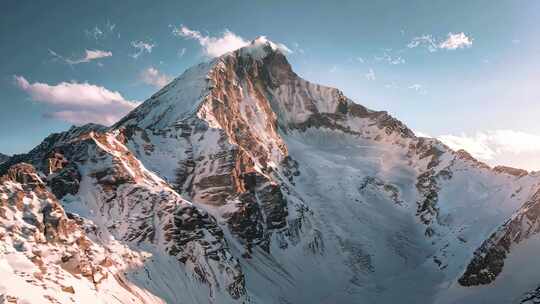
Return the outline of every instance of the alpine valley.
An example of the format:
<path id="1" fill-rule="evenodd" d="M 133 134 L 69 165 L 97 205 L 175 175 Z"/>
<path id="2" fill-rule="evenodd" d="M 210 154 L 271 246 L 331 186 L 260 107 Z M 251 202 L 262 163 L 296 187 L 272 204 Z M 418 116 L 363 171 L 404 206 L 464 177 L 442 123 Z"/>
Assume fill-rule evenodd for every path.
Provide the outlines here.
<path id="1" fill-rule="evenodd" d="M 258 303 L 263 304 L 324 303 L 540 303 L 540 264 L 536 263 L 540 249 L 540 174 L 502 166 L 493 168 L 476 160 L 464 150 L 454 151 L 437 140 L 416 136 L 407 126 L 384 111 L 373 111 L 348 99 L 340 90 L 307 82 L 294 73 L 279 45 L 259 36 L 247 46 L 189 69 L 111 127 L 89 124 L 49 136 L 30 152 L 0 159 L 0 303 Z"/>

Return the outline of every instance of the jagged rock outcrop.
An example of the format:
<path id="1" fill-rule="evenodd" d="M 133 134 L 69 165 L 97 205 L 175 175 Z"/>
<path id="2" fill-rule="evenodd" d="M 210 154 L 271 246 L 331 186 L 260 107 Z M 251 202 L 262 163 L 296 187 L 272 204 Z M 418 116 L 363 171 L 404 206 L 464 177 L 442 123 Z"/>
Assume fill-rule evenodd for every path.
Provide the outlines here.
<path id="1" fill-rule="evenodd" d="M 538 287 L 533 290 L 529 291 L 519 300 L 519 304 L 531 304 L 540 303 L 540 287 Z"/>
<path id="2" fill-rule="evenodd" d="M 540 232 L 540 190 L 538 190 L 513 216 L 496 231 L 476 250 L 472 259 L 468 265 L 466 270 L 459 280 L 459 283 L 464 286 L 483 285 L 493 282 L 503 269 L 505 260 L 512 248 L 521 242 Z"/>
<path id="3" fill-rule="evenodd" d="M 495 172 L 504 173 L 518 177 L 522 177 L 527 175 L 530 173 L 527 171 L 522 169 L 505 166 L 495 166 L 493 169 Z"/>
<path id="4" fill-rule="evenodd" d="M 144 257 L 124 247 L 117 246 L 111 253 L 112 244 L 101 243 L 94 230 L 86 228 L 91 224 L 66 213 L 54 195 L 50 193 L 39 173 L 30 164 L 20 163 L 10 167 L 0 179 L 0 238 L 2 245 L 0 249 L 0 258 L 4 261 L 17 261 L 24 268 L 3 268 L 3 278 L 16 286 L 18 282 L 24 282 L 30 297 L 35 304 L 46 300 L 57 303 L 71 297 L 67 294 L 83 297 L 99 295 L 91 290 L 98 290 L 104 286 L 111 286 L 117 289 L 108 297 L 140 297 L 143 304 L 142 297 L 152 301 L 152 297 L 146 297 L 134 285 L 124 283 L 123 272 L 127 268 L 142 264 Z M 7 292 L 1 294 L 5 299 L 17 303 L 18 295 L 13 295 L 8 286 Z M 74 287 L 72 278 L 78 278 L 81 282 Z"/>

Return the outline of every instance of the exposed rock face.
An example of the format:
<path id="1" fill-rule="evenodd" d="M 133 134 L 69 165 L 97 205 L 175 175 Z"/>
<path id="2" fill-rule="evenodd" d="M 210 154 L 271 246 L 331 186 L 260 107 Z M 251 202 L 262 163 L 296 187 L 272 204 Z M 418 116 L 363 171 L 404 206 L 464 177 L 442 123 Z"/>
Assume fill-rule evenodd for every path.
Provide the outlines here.
<path id="1" fill-rule="evenodd" d="M 481 285 L 488 284 L 494 281 L 503 269 L 505 259 L 510 252 L 512 247 L 521 242 L 540 232 L 540 190 L 538 190 L 514 215 L 495 232 L 475 251 L 474 255 L 465 272 L 459 280 L 459 283 L 464 286 Z"/>
<path id="2" fill-rule="evenodd" d="M 209 90 L 202 95 L 200 103 L 192 112 L 168 122 L 167 128 L 163 129 L 167 121 L 157 119 L 169 115 L 164 113 L 160 114 L 155 105 L 158 101 L 167 102 L 167 92 L 156 94 L 150 102 L 144 105 L 117 124 L 125 129 L 141 130 L 145 127 L 159 137 L 175 137 L 186 143 L 185 155 L 180 159 L 174 176 L 167 178 L 174 181 L 175 187 L 181 194 L 194 201 L 215 207 L 232 206 L 225 216 L 233 233 L 244 239 L 248 252 L 255 243 L 269 251 L 270 231 L 282 229 L 287 226 L 287 205 L 281 193 L 280 184 L 270 173 L 287 155 L 287 149 L 278 131 L 278 115 L 274 112 L 272 98 L 273 92 L 268 90 L 287 84 L 288 78 L 297 78 L 282 54 L 272 50 L 270 45 L 262 47 L 267 56 L 259 57 L 251 56 L 239 51 L 221 58 L 207 71 Z M 153 154 L 136 142 L 143 139 L 143 131 L 135 131 L 128 139 L 128 145 L 137 146 L 136 155 Z M 141 113 L 156 118 L 153 122 L 141 118 Z M 254 181 L 253 186 L 245 182 L 251 177 Z M 171 85 L 167 90 L 182 90 Z M 158 144 L 150 140 L 149 144 L 154 147 Z"/>
<path id="3" fill-rule="evenodd" d="M 7 169 L 7 176 L 29 188 L 37 185 L 43 190 L 47 184 L 52 191 L 51 198 L 64 198 L 68 193 L 89 206 L 94 214 L 91 219 L 106 223 L 107 231 L 120 241 L 132 242 L 138 245 L 149 244 L 164 248 L 164 253 L 177 258 L 178 262 L 184 265 L 195 281 L 207 286 L 215 293 L 222 287 L 234 299 L 238 299 L 245 295 L 244 278 L 239 262 L 230 254 L 223 232 L 212 217 L 184 200 L 165 182 L 146 170 L 123 144 L 122 133 L 105 133 L 90 127 L 86 133 L 76 129 L 69 130 L 69 135 L 61 134 L 51 136 L 42 144 L 27 155 L 22 155 L 18 158 L 33 161 L 43 169 L 41 179 L 31 165 L 21 163 Z M 65 257 L 63 263 L 75 273 L 79 273 L 80 257 L 70 258 Z M 81 190 L 81 183 L 85 184 Z"/>
<path id="4" fill-rule="evenodd" d="M 527 175 L 530 173 L 527 171 L 522 169 L 514 168 L 506 166 L 497 166 L 492 169 L 496 172 L 503 173 L 504 173 L 515 176 L 516 177 L 522 177 Z"/>
<path id="5" fill-rule="evenodd" d="M 73 294 L 88 292 L 82 287 L 97 289 L 112 274 L 122 278 L 121 271 L 127 267 L 130 259 L 142 260 L 142 257 L 135 255 L 125 248 L 122 257 L 118 249 L 113 253 L 101 243 L 92 240 L 97 238 L 81 226 L 84 222 L 78 221 L 69 217 L 55 197 L 48 189 L 36 170 L 30 164 L 20 163 L 9 168 L 6 175 L 1 176 L 0 195 L 0 238 L 2 245 L 0 256 L 9 260 L 16 257 L 21 261 L 29 265 L 22 270 L 2 275 L 9 275 L 10 281 L 25 280 L 29 287 L 42 288 L 43 296 L 56 303 L 62 296 L 62 292 Z M 117 290 L 116 295 L 125 294 L 138 295 L 136 289 L 121 285 L 113 279 L 112 285 L 116 285 Z M 77 290 L 68 285 L 72 276 L 85 280 Z M 14 298 L 8 288 L 6 296 Z"/>
<path id="6" fill-rule="evenodd" d="M 540 303 L 540 287 L 537 287 L 537 288 L 533 290 L 528 292 L 520 299 L 519 303 L 522 304 L 531 304 Z"/>
<path id="7" fill-rule="evenodd" d="M 212 217 L 183 199 L 165 182 L 149 172 L 113 134 L 94 134 L 90 136 L 95 140 L 95 144 L 89 146 L 89 154 L 97 156 L 96 162 L 112 165 L 97 167 L 86 172 L 86 176 L 93 178 L 91 189 L 87 189 L 89 195 L 94 195 L 100 209 L 101 217 L 107 221 L 109 229 L 117 238 L 139 244 L 145 242 L 165 247 L 168 253 L 175 257 L 189 269 L 196 280 L 207 285 L 213 290 L 219 288 L 221 282 L 232 297 L 237 299 L 245 294 L 243 273 L 238 262 L 229 251 L 223 232 Z"/>
<path id="8" fill-rule="evenodd" d="M 375 191 L 384 193 L 389 196 L 390 199 L 396 204 L 400 205 L 404 203 L 400 197 L 400 190 L 395 185 L 387 183 L 376 177 L 367 176 L 362 182 L 359 188 L 360 192 L 368 191 L 369 188 L 374 188 Z"/>

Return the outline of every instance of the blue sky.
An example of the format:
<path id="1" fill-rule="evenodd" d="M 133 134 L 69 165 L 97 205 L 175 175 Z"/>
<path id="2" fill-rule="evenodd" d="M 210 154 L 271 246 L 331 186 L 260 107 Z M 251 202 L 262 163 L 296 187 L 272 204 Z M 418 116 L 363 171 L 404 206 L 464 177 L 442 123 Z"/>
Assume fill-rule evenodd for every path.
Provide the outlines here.
<path id="1" fill-rule="evenodd" d="M 214 55 L 212 48 L 225 47 L 263 35 L 275 42 L 282 43 L 292 51 L 288 57 L 295 71 L 308 80 L 340 88 L 353 100 L 374 109 L 389 111 L 414 130 L 439 138 L 455 148 L 464 147 L 481 159 L 491 164 L 504 164 L 540 170 L 540 84 L 540 28 L 537 24 L 540 17 L 540 1 L 441 1 L 225 1 L 87 1 L 9 1 L 2 1 L 0 16 L 0 152 L 11 154 L 26 152 L 50 133 L 64 130 L 74 123 L 93 120 L 108 123 L 148 97 L 170 78 L 178 76 L 185 69 Z"/>

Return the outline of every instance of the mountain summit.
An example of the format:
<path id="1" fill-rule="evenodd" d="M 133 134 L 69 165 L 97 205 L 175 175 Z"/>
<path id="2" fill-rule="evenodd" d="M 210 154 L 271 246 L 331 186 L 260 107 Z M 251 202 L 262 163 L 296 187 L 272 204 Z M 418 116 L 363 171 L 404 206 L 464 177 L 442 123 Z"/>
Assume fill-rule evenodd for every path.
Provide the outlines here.
<path id="1" fill-rule="evenodd" d="M 27 154 L 13 156 L 0 165 L 0 254 L 2 258 L 0 292 L 10 301 L 69 303 L 75 302 L 134 303 L 422 303 L 520 303 L 536 299 L 540 273 L 534 266 L 538 242 L 540 176 L 509 168 L 491 168 L 462 151 L 453 151 L 435 139 L 417 137 L 407 126 L 384 111 L 373 111 L 352 101 L 337 89 L 310 83 L 294 73 L 281 46 L 261 36 L 243 48 L 188 69 L 112 127 L 88 125 L 53 134 Z"/>

